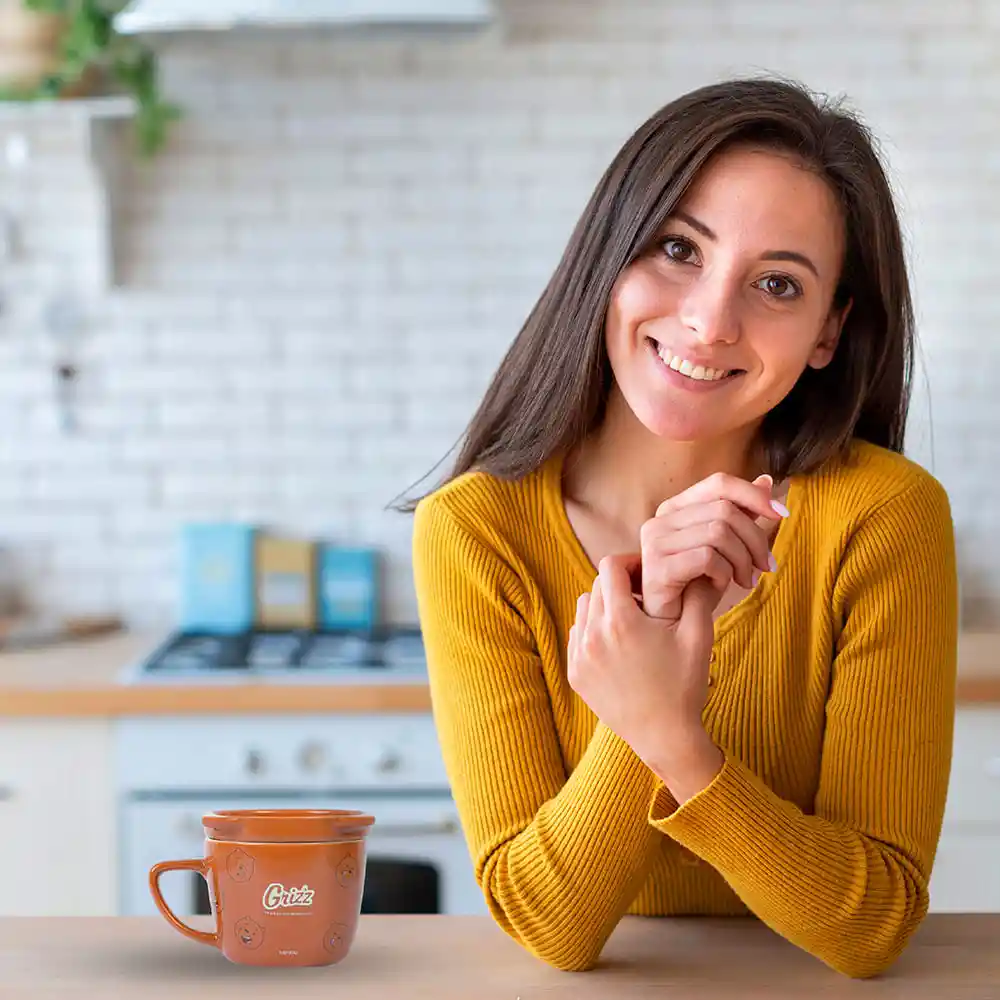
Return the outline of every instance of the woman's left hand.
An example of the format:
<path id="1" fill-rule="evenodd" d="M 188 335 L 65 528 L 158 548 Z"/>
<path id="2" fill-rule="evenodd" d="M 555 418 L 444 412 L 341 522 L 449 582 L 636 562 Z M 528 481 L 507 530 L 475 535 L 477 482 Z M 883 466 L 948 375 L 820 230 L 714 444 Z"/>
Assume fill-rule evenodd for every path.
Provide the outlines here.
<path id="1" fill-rule="evenodd" d="M 649 617 L 639 606 L 632 594 L 630 571 L 634 571 L 636 556 L 618 556 L 602 558 L 591 592 L 579 598 L 576 619 L 569 636 L 568 667 L 569 682 L 605 725 L 617 733 L 666 784 L 679 803 L 685 801 L 710 782 L 722 765 L 722 754 L 706 734 L 701 718 L 707 690 L 709 653 L 713 634 L 712 612 L 715 596 L 710 586 L 699 580 L 685 589 L 683 614 L 675 624 Z"/>

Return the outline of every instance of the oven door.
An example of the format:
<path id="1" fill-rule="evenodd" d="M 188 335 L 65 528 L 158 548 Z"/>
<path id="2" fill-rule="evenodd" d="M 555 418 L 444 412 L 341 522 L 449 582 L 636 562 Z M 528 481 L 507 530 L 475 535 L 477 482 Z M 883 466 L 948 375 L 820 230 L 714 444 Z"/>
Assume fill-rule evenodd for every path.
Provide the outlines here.
<path id="1" fill-rule="evenodd" d="M 359 809 L 376 817 L 367 837 L 365 886 L 362 913 L 435 913 L 454 914 L 487 913 L 485 902 L 476 881 L 453 802 L 449 796 L 363 797 L 310 796 L 307 801 L 279 795 L 212 797 L 211 802 L 187 797 L 175 799 L 130 797 L 122 801 L 122 860 L 120 909 L 123 915 L 157 914 L 148 886 L 148 871 L 158 861 L 202 857 L 205 850 L 201 816 L 217 808 L 304 808 Z M 211 913 L 205 879 L 192 872 L 166 872 L 160 881 L 165 900 L 180 916 Z"/>

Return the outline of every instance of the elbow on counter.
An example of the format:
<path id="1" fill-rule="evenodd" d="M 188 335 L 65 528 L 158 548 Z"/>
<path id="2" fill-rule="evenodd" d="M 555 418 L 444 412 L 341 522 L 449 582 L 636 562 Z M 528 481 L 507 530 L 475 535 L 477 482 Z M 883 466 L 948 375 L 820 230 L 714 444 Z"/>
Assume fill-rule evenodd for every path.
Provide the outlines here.
<path id="1" fill-rule="evenodd" d="M 843 975 L 852 979 L 861 980 L 874 978 L 882 974 L 895 962 L 898 954 L 885 951 L 874 951 L 870 949 L 862 949 L 852 954 L 840 955 L 824 959 L 827 965 Z"/>
<path id="2" fill-rule="evenodd" d="M 603 941 L 596 944 L 582 940 L 557 939 L 551 941 L 544 933 L 530 936 L 520 933 L 505 922 L 498 920 L 499 924 L 506 932 L 532 955 L 552 968 L 565 972 L 577 973 L 590 971 L 597 966 L 603 946 Z"/>
<path id="3" fill-rule="evenodd" d="M 551 967 L 564 972 L 578 973 L 590 971 L 596 967 L 600 957 L 601 949 L 586 951 L 551 951 L 547 949 L 539 950 L 527 944 L 526 946 L 530 953 Z"/>
<path id="4" fill-rule="evenodd" d="M 827 948 L 818 949 L 814 952 L 823 962 L 836 971 L 852 979 L 871 979 L 885 973 L 903 953 L 922 922 L 927 910 L 927 896 L 925 890 L 911 901 L 905 913 L 880 928 L 869 925 L 832 936 Z"/>
<path id="5" fill-rule="evenodd" d="M 510 937 L 536 958 L 553 968 L 566 972 L 586 972 L 596 967 L 605 943 L 603 939 L 598 940 L 587 934 L 583 922 L 574 927 L 574 921 L 560 921 L 561 926 L 549 922 L 544 915 L 521 912 L 516 920 L 495 898 L 487 897 L 490 912 L 497 925 Z"/>
<path id="6" fill-rule="evenodd" d="M 512 886 L 507 886 L 502 893 L 495 892 L 487 877 L 479 881 L 489 910 L 496 924 L 510 937 L 536 958 L 553 968 L 567 972 L 586 972 L 596 967 L 608 936 L 599 932 L 586 917 L 571 912 L 571 906 L 560 907 L 548 899 L 542 907 L 540 899 L 527 899 Z"/>

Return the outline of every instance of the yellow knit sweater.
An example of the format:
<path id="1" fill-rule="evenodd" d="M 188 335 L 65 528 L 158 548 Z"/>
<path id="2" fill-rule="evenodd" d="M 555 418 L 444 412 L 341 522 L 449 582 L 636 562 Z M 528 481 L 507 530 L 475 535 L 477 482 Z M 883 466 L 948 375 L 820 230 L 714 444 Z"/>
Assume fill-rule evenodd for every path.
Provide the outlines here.
<path id="1" fill-rule="evenodd" d="M 575 537 L 561 500 L 559 456 L 520 482 L 510 484 L 480 472 L 466 474 L 420 502 L 414 524 L 414 574 L 440 742 L 478 880 L 498 925 L 542 959 L 562 969 L 590 969 L 622 915 L 751 914 L 832 967 L 852 976 L 876 975 L 898 957 L 927 911 L 928 882 L 941 826 L 951 760 L 958 616 L 954 538 L 948 498 L 940 484 L 917 464 L 888 451 L 858 441 L 850 458 L 790 482 L 786 518 L 772 547 L 779 569 L 716 622 L 705 726 L 726 757 L 722 771 L 709 786 L 681 807 L 626 743 L 600 723 L 566 679 L 566 649 L 577 596 L 591 587 L 596 571 Z"/>

